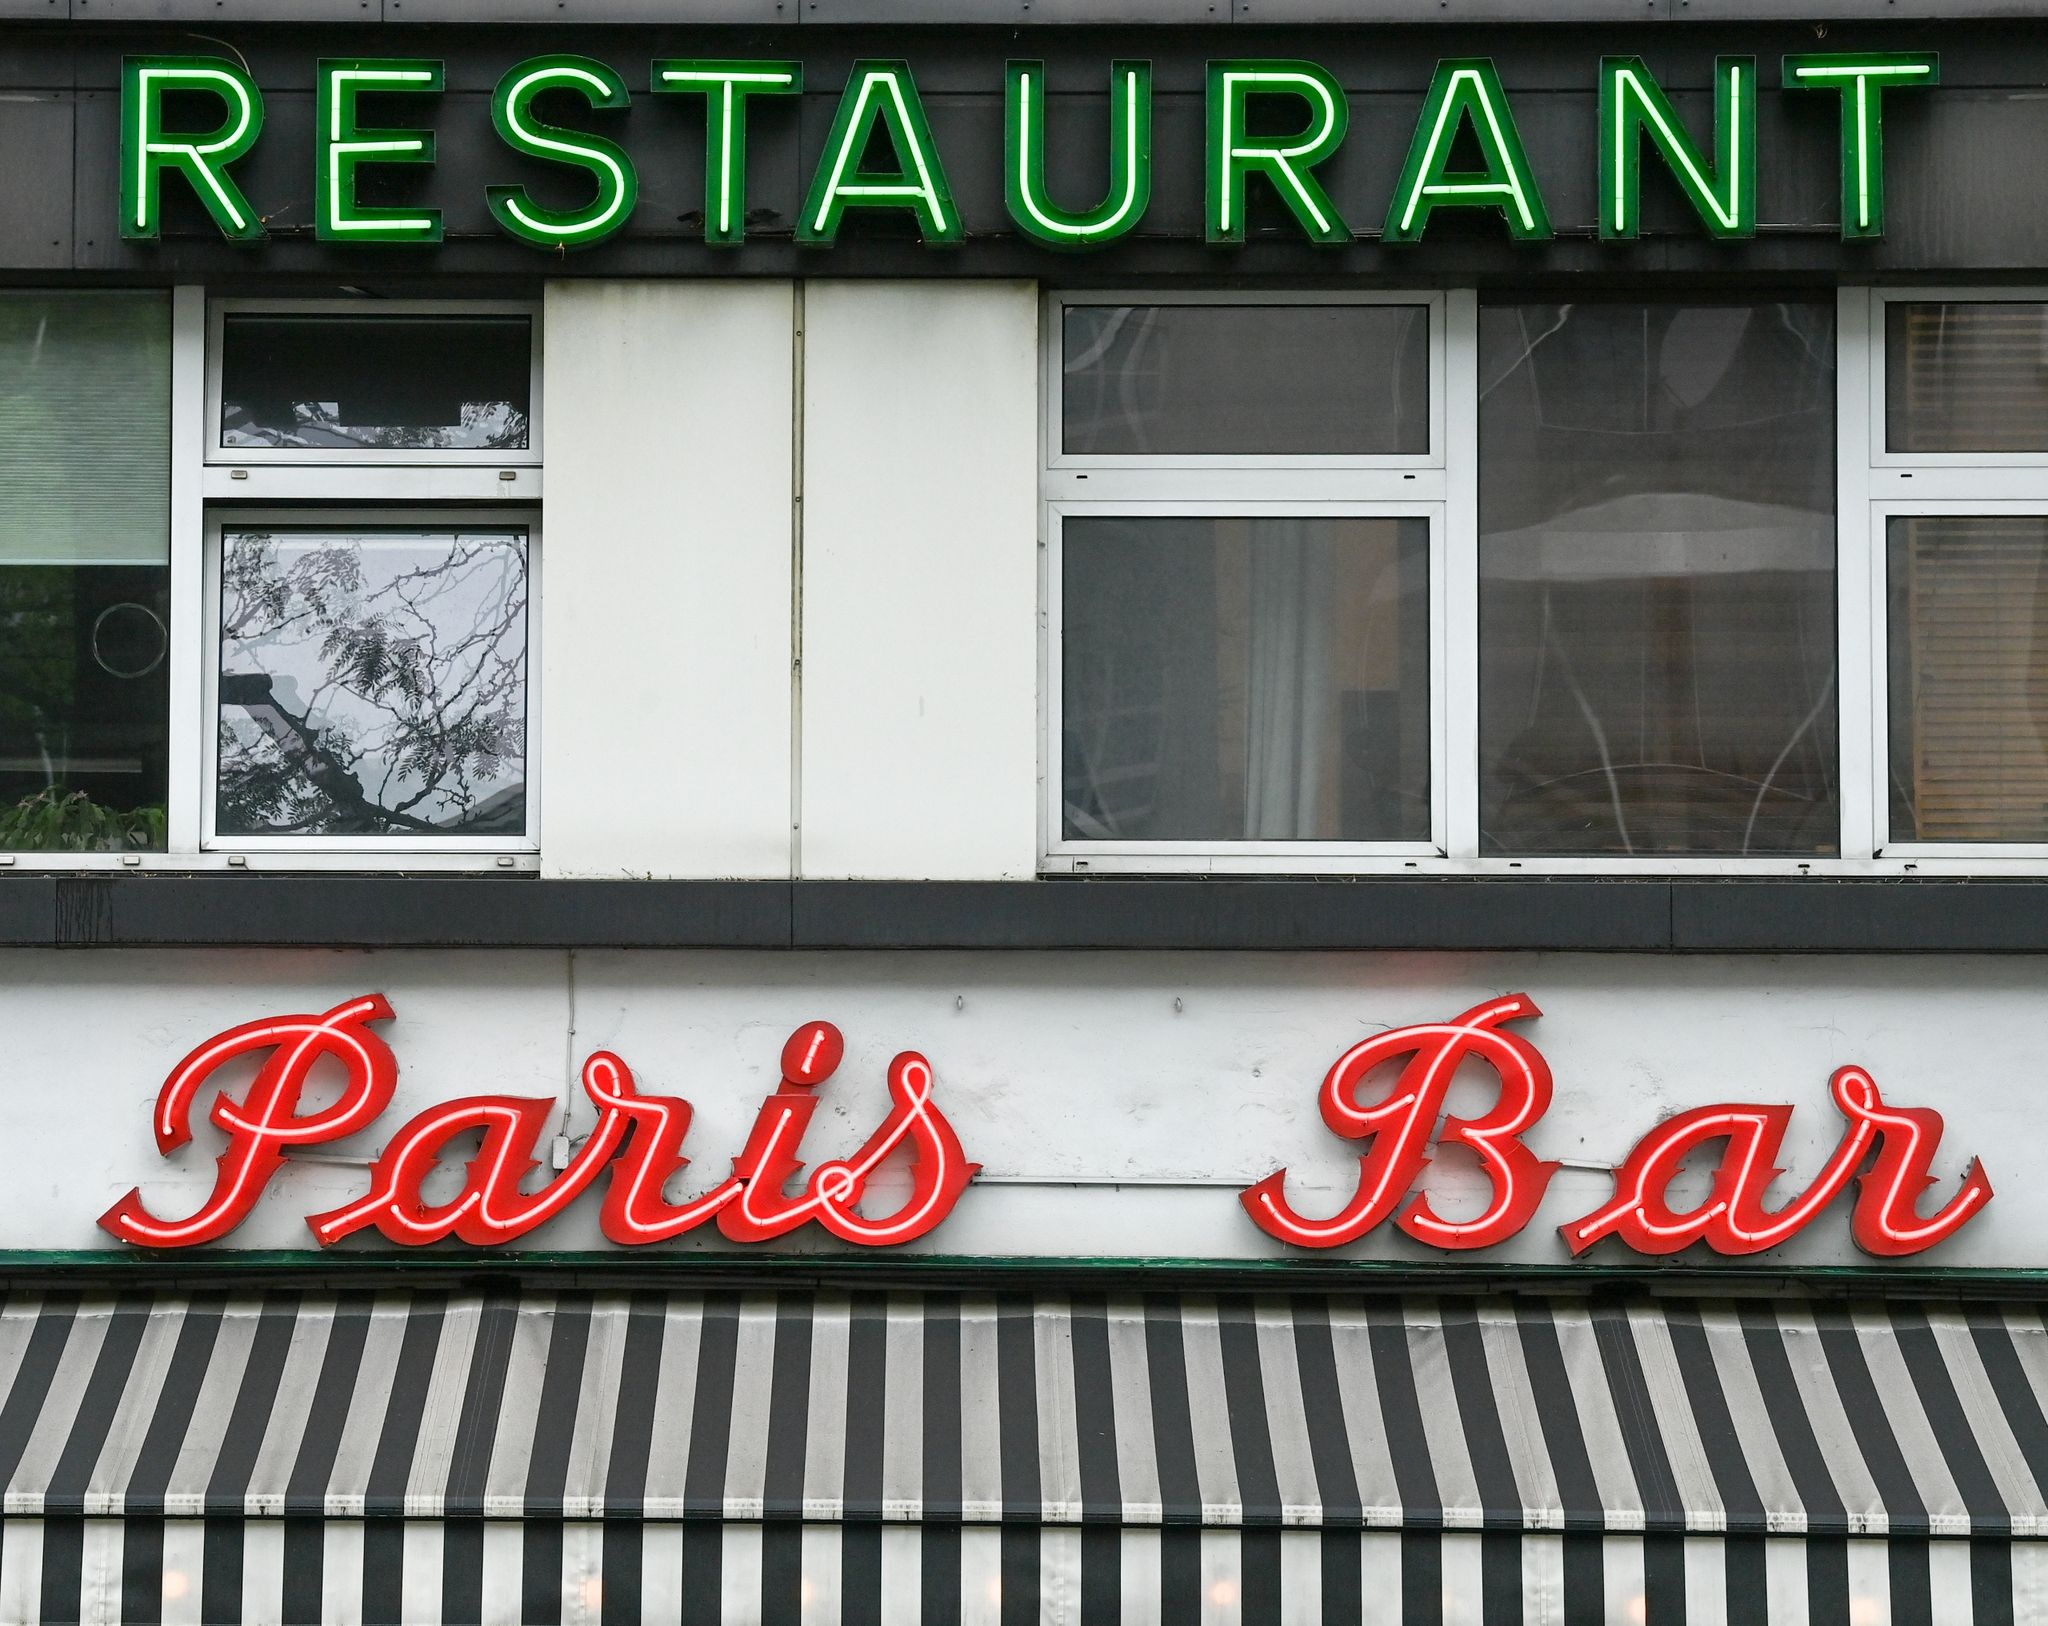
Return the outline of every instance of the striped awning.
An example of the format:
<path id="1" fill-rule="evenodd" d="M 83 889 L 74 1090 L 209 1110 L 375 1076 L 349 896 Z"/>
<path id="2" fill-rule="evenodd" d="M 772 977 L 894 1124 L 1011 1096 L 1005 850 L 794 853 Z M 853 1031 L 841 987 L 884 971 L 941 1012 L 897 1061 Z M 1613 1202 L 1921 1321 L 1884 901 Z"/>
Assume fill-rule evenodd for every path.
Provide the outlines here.
<path id="1" fill-rule="evenodd" d="M 865 1620 L 853 1598 L 891 1599 L 877 1619 L 976 1618 L 961 1599 L 1000 1598 L 996 1619 L 1088 1618 L 1088 1598 L 1124 1597 L 1123 1619 L 1320 1619 L 1334 1599 L 1400 1595 L 1412 1608 L 1467 1595 L 1493 1619 L 1642 1618 L 1631 1604 L 1724 1598 L 1726 1619 L 1774 1597 L 1845 1598 L 1919 1599 L 1988 1621 L 2048 1584 L 2048 1331 L 2039 1312 L 1987 1304 L 1836 1306 L 1786 1298 L 1713 1303 L 1648 1299 L 770 1292 L 536 1291 L 13 1296 L 0 1309 L 0 1618 L 136 1618 L 137 1591 L 159 1590 L 164 1618 L 215 1619 L 200 1593 L 242 1598 L 236 1618 L 293 1618 L 291 1588 L 322 1587 L 329 1618 L 414 1619 L 427 1592 L 447 1601 L 446 1618 L 630 1619 L 688 1570 L 688 1596 L 742 1599 L 701 1619 Z M 516 1574 L 523 1603 L 495 1613 L 479 1600 Z"/>

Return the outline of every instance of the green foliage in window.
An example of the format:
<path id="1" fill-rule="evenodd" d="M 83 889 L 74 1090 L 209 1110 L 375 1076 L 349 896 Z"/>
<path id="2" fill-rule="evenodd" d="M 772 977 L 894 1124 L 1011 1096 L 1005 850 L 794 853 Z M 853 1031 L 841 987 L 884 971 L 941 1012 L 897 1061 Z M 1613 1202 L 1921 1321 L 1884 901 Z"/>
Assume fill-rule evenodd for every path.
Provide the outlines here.
<path id="1" fill-rule="evenodd" d="M 159 805 L 122 810 L 101 806 L 83 792 L 67 792 L 52 786 L 0 810 L 0 850 L 73 853 L 161 850 L 165 842 L 165 810 Z"/>

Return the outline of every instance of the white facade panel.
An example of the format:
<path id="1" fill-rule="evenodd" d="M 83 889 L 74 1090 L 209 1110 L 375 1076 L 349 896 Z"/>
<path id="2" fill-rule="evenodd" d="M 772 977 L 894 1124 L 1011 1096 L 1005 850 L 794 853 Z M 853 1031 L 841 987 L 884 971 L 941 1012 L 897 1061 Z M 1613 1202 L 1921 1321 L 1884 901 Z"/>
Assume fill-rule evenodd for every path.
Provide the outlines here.
<path id="1" fill-rule="evenodd" d="M 982 879 L 1029 877 L 1036 869 L 1038 528 L 1037 503 L 1038 301 L 1029 282 L 811 282 L 806 291 L 800 874 L 815 877 Z"/>
<path id="2" fill-rule="evenodd" d="M 599 1121 L 574 1072 L 596 1050 L 619 1057 L 644 1094 L 687 1098 L 693 1108 L 667 1198 L 683 1204 L 726 1179 L 777 1087 L 784 1040 L 818 1019 L 844 1031 L 844 1062 L 822 1086 L 795 1155 L 810 1170 L 853 1152 L 889 1115 L 889 1059 L 912 1050 L 930 1060 L 935 1104 L 980 1172 L 937 1227 L 898 1251 L 847 1247 L 808 1223 L 774 1241 L 736 1244 L 707 1223 L 653 1251 L 911 1256 L 1570 1265 L 1560 1227 L 1604 1206 L 1636 1141 L 1672 1115 L 1735 1102 L 1743 1113 L 1789 1108 L 1767 1207 L 1776 1212 L 1813 1187 L 1849 1130 L 1828 1089 L 1836 1068 L 1866 1067 L 1890 1110 L 1933 1109 L 1927 1188 L 1906 1195 L 1931 1219 L 1980 1160 L 1995 1194 L 1952 1235 L 1890 1266 L 2048 1270 L 2048 1183 L 2037 1168 L 2037 1063 L 2048 1037 L 2037 967 L 2022 957 L 1239 953 L 265 950 L 0 953 L 0 1007 L 16 1089 L 11 1132 L 20 1177 L 0 1187 L 0 1250 L 121 1249 L 95 1221 L 132 1187 L 165 1222 L 199 1213 L 220 1174 L 215 1096 L 248 1101 L 261 1054 L 244 1054 L 208 1073 L 190 1095 L 191 1141 L 160 1153 L 151 1110 L 181 1057 L 232 1026 L 385 994 L 394 1015 L 370 1024 L 398 1064 L 390 1104 L 351 1137 L 295 1148 L 225 1247 L 310 1249 L 306 1217 L 364 1196 L 371 1161 L 416 1116 L 480 1094 L 532 1098 L 579 1143 Z M 1521 1138 L 1555 1172 L 1523 1229 L 1494 1245 L 1445 1253 L 1385 1223 L 1330 1249 L 1293 1248 L 1252 1223 L 1239 1195 L 1283 1167 L 1288 1198 L 1305 1217 L 1335 1215 L 1358 1187 L 1366 1140 L 1333 1132 L 1318 1105 L 1325 1071 L 1354 1044 L 1390 1029 L 1438 1024 L 1513 990 L 1541 1006 L 1502 1025 L 1547 1062 L 1555 1093 Z M 1476 1050 L 1459 1061 L 1416 1184 L 1449 1223 L 1484 1212 L 1492 1191 L 1469 1147 L 1447 1144 L 1450 1117 L 1474 1120 L 1506 1102 L 1506 1074 Z M 1848 1184 L 1785 1244 L 1735 1259 L 1694 1247 L 1675 1262 L 1715 1268 L 1890 1267 L 1852 1246 Z M 598 1226 L 608 1175 L 514 1246 L 647 1257 L 644 1247 L 612 1248 Z M 1669 1183 L 1679 1213 L 1708 1202 L 1716 1144 Z M 883 1218 L 908 1198 L 907 1170 L 893 1162 L 877 1169 L 869 1213 Z M 455 1200 L 468 1136 L 443 1149 L 429 1200 Z M 1412 1052 L 1400 1047 L 1355 1093 L 1362 1106 L 1380 1102 Z M 1645 1256 L 1611 1238 L 1582 1256 L 1592 1268 L 1644 1264 Z M 364 1232 L 340 1244 L 349 1253 L 392 1245 Z"/>
<path id="3" fill-rule="evenodd" d="M 792 287 L 783 281 L 552 283 L 546 302 L 547 484 L 544 586 L 543 870 L 552 876 L 783 877 L 790 873 L 790 658 L 794 388 Z"/>

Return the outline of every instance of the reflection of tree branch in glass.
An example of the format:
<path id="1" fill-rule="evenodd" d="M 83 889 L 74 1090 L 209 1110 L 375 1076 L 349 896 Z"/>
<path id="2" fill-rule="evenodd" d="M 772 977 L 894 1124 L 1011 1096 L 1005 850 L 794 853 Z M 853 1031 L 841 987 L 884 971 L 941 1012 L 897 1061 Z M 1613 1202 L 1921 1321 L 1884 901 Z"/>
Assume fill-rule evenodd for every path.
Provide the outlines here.
<path id="1" fill-rule="evenodd" d="M 400 835 L 425 833 L 522 834 L 526 825 L 524 792 L 527 580 L 524 534 L 517 531 L 427 531 L 365 526 L 354 530 L 231 532 L 223 539 L 217 828 L 224 834 Z"/>

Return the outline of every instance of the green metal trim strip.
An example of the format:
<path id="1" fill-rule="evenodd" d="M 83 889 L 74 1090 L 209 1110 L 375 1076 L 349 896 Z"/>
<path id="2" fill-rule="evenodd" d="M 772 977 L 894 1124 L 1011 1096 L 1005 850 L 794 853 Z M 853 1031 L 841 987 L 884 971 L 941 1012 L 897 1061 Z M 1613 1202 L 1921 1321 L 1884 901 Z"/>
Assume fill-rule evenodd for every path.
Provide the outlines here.
<path id="1" fill-rule="evenodd" d="M 1845 1266 L 1804 1267 L 1741 1265 L 1540 1266 L 1473 1263 L 1414 1264 L 1379 1260 L 1225 1260 L 1201 1258 L 904 1256 L 865 1258 L 837 1256 L 449 1250 L 332 1252 L 214 1249 L 174 1254 L 109 1249 L 0 1250 L 0 1274 L 89 1274 L 120 1278 L 279 1274 L 339 1277 L 415 1275 L 600 1274 L 625 1278 L 700 1276 L 778 1281 L 886 1278 L 935 1286 L 1072 1275 L 1243 1281 L 1263 1287 L 1343 1291 L 1404 1285 L 1599 1290 L 1603 1288 L 1680 1287 L 1688 1291 L 1800 1287 L 1852 1291 L 1938 1288 L 1944 1291 L 2033 1289 L 2048 1294 L 2048 1268 Z"/>

